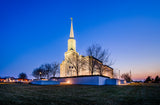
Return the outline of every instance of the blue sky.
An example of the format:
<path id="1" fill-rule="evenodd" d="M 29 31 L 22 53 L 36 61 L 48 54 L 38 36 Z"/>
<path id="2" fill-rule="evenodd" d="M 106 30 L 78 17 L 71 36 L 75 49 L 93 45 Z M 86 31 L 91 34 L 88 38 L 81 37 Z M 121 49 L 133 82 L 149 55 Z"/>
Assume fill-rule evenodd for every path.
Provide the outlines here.
<path id="1" fill-rule="evenodd" d="M 73 17 L 73 25 L 75 34 L 75 38 L 77 42 L 77 50 L 80 54 L 85 55 L 85 51 L 88 47 L 94 43 L 98 43 L 105 49 L 109 49 L 112 54 L 111 57 L 116 63 L 112 66 L 116 71 L 120 70 L 122 74 L 131 71 L 134 79 L 142 79 L 149 75 L 153 76 L 160 75 L 160 14 L 160 1 L 158 0 L 107 0 L 102 1 L 100 0 L 41 0 L 1 0 L 0 3 L 0 59 L 0 77 L 8 76 L 12 76 L 17 77 L 19 73 L 23 72 L 27 73 L 28 77 L 32 78 L 31 72 L 32 74 L 33 69 L 45 63 L 50 63 L 56 61 L 61 63 L 64 58 L 64 52 L 67 51 L 67 41 L 69 37 L 70 25 L 70 17 Z"/>

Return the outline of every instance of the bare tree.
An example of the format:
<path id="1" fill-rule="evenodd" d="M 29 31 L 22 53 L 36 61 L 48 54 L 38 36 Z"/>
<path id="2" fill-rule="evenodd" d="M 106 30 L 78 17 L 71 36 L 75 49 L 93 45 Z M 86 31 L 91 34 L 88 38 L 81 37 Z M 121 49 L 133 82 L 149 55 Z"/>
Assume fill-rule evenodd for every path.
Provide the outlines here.
<path id="1" fill-rule="evenodd" d="M 18 78 L 25 80 L 23 79 L 27 79 L 27 77 L 26 73 L 22 73 L 24 72 L 20 73 L 18 77 L 20 77 Z"/>
<path id="2" fill-rule="evenodd" d="M 44 68 L 45 74 L 48 80 L 51 76 L 51 74 L 54 78 L 59 69 L 59 63 L 55 62 L 50 64 L 49 63 L 47 64 L 42 65 L 43 70 Z"/>
<path id="3" fill-rule="evenodd" d="M 43 77 L 45 77 L 45 72 L 43 68 L 39 67 L 35 69 L 34 69 L 32 73 L 32 74 L 35 78 L 39 79 Z"/>
<path id="4" fill-rule="evenodd" d="M 89 56 L 89 57 L 91 60 L 89 62 L 89 69 L 91 73 L 92 76 L 94 72 L 95 71 L 95 67 L 97 63 L 96 64 L 96 60 L 97 59 L 93 58 L 93 56 Z"/>
<path id="5" fill-rule="evenodd" d="M 160 77 L 157 75 L 155 78 L 154 82 L 156 83 L 160 83 Z"/>
<path id="6" fill-rule="evenodd" d="M 78 54 L 74 53 L 72 54 L 72 58 L 68 58 L 70 57 L 66 58 L 66 59 L 69 64 L 75 69 L 77 77 L 79 74 L 79 72 L 82 67 L 83 69 L 83 64 L 84 66 L 86 62 L 84 58 L 80 58 L 83 56 L 80 57 Z"/>
<path id="7" fill-rule="evenodd" d="M 89 69 L 92 75 L 94 74 L 92 73 L 96 70 L 94 69 L 98 69 L 100 74 L 101 75 L 102 75 L 104 70 L 104 66 L 102 65 L 106 65 L 110 66 L 113 65 L 113 62 L 109 59 L 111 54 L 110 55 L 109 50 L 105 50 L 105 49 L 103 50 L 101 46 L 97 44 L 93 44 L 93 45 L 88 47 L 86 51 L 88 57 L 89 56 L 91 59 L 89 66 Z"/>
<path id="8" fill-rule="evenodd" d="M 51 64 L 52 70 L 51 68 L 51 72 L 53 76 L 54 77 L 55 77 L 59 70 L 59 63 L 55 62 Z"/>
<path id="9" fill-rule="evenodd" d="M 52 68 L 51 64 L 45 64 L 41 66 L 43 67 L 42 68 L 45 70 L 45 74 L 47 78 L 48 80 L 49 78 L 52 74 L 51 75 L 52 69 Z"/>
<path id="10" fill-rule="evenodd" d="M 42 65 L 38 68 L 34 69 L 34 72 L 33 70 L 32 75 L 36 78 L 42 78 L 43 76 L 43 78 L 47 77 L 48 80 L 51 76 L 52 74 L 54 78 L 59 69 L 59 63 L 55 62 L 50 64 L 49 63 Z"/>
<path id="11" fill-rule="evenodd" d="M 153 82 L 153 78 L 150 77 L 152 76 L 148 76 L 144 82 L 145 83 L 152 83 Z"/>
<path id="12" fill-rule="evenodd" d="M 128 82 L 131 82 L 132 81 L 131 77 L 129 73 L 125 73 L 121 75 L 121 79 L 122 78 Z"/>

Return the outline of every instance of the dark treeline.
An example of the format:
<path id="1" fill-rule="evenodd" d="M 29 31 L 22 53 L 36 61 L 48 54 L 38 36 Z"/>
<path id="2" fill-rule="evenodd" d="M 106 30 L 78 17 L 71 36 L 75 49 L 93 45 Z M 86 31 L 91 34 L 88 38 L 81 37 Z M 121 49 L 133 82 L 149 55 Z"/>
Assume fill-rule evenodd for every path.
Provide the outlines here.
<path id="1" fill-rule="evenodd" d="M 151 76 L 148 76 L 144 82 L 145 83 L 160 83 L 160 79 L 158 75 L 154 78 L 156 79 L 151 78 Z"/>

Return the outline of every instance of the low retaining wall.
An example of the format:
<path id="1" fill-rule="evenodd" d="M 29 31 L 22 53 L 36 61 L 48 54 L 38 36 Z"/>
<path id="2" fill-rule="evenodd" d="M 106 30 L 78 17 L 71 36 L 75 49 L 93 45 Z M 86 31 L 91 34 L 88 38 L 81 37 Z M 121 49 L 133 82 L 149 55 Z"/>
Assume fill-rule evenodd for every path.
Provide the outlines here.
<path id="1" fill-rule="evenodd" d="M 106 85 L 119 85 L 120 84 L 120 80 L 118 79 L 107 79 L 106 81 Z"/>
<path id="2" fill-rule="evenodd" d="M 90 76 L 92 77 L 81 77 L 71 78 L 73 77 L 69 78 L 65 78 L 59 79 L 57 80 L 61 82 L 66 82 L 70 84 L 76 84 L 89 85 L 99 85 L 99 78 L 96 76 L 97 77 L 93 76 L 95 77 Z"/>
<path id="3" fill-rule="evenodd" d="M 55 78 L 52 80 L 48 80 L 50 81 L 46 80 L 32 81 L 31 84 L 42 85 L 52 85 L 67 84 L 72 84 L 87 85 L 118 85 L 126 83 L 124 81 L 124 80 L 115 79 L 111 79 L 107 77 L 101 76 L 84 76 L 82 77 L 69 77 L 59 78 Z"/>
<path id="4" fill-rule="evenodd" d="M 46 80 L 48 81 L 40 80 L 38 81 L 32 81 L 31 84 L 40 85 L 59 85 L 61 83 L 58 81 L 50 81 Z"/>
<path id="5" fill-rule="evenodd" d="M 124 83 L 119 81 L 121 80 L 117 79 L 111 79 L 106 77 L 100 76 L 87 76 L 83 77 L 71 77 L 61 78 L 57 79 L 57 81 L 69 83 L 67 84 L 73 84 L 88 85 L 119 85 L 121 82 L 122 84 Z"/>

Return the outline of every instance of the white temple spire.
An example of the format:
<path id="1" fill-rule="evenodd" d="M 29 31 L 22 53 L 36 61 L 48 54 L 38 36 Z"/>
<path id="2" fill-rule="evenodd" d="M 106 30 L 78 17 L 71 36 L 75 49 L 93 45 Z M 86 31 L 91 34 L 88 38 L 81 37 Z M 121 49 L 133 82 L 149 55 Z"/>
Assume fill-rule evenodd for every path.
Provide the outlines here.
<path id="1" fill-rule="evenodd" d="M 68 40 L 68 51 L 72 50 L 75 51 L 76 51 L 76 40 L 74 39 L 74 35 L 73 28 L 72 17 L 71 19 L 71 25 L 70 32 L 70 36 Z"/>
<path id="2" fill-rule="evenodd" d="M 73 20 L 71 16 L 71 23 L 70 34 L 70 38 L 74 38 L 74 36 L 73 25 L 72 20 Z"/>

